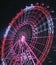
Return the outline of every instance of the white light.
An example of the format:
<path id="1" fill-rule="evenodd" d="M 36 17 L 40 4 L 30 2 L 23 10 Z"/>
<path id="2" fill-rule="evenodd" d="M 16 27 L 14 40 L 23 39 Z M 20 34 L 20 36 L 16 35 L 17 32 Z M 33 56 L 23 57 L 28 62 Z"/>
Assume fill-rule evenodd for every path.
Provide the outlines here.
<path id="1" fill-rule="evenodd" d="M 4 37 L 7 37 L 7 35 L 11 27 L 10 24 L 7 29 L 6 30 L 6 31 L 4 35 Z"/>
<path id="2" fill-rule="evenodd" d="M 3 57 L 2 59 L 2 65 L 8 65 L 6 64 L 5 63 Z"/>
<path id="3" fill-rule="evenodd" d="M 35 7 L 33 6 L 26 6 L 25 10 L 24 8 L 25 11 L 31 10 Z"/>

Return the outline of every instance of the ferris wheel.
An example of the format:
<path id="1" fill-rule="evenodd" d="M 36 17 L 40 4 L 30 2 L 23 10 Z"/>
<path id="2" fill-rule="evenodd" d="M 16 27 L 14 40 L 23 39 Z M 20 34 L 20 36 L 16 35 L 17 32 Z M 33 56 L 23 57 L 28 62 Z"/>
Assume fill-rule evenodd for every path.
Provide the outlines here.
<path id="1" fill-rule="evenodd" d="M 44 4 L 40 5 L 38 3 L 34 6 L 32 3 L 30 6 L 25 6 L 27 7 L 23 9 L 18 13 L 16 15 L 9 24 L 9 26 L 7 28 L 2 41 L 2 55 L 1 57 L 2 61 L 2 65 L 41 65 L 43 63 L 47 56 L 51 47 L 53 39 L 54 34 L 54 30 L 53 21 L 50 11 L 48 11 L 49 6 L 45 7 L 44 8 Z"/>

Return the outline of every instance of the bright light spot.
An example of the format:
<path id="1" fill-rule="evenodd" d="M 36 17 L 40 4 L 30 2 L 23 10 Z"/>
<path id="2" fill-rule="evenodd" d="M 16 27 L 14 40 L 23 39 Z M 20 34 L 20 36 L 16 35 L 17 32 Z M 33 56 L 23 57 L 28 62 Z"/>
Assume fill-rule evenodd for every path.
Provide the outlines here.
<path id="1" fill-rule="evenodd" d="M 11 27 L 10 24 L 7 29 L 6 30 L 6 31 L 4 35 L 4 37 L 7 37 L 7 35 Z"/>
<path id="2" fill-rule="evenodd" d="M 21 38 L 21 42 L 24 42 L 25 40 L 25 36 L 22 36 Z"/>

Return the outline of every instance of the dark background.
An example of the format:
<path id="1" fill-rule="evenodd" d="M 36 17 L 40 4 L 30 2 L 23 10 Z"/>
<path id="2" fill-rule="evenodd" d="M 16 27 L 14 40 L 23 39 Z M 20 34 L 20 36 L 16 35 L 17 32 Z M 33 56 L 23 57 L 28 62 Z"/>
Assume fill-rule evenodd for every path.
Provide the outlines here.
<path id="1" fill-rule="evenodd" d="M 50 10 L 54 10 L 55 12 L 52 16 L 54 18 L 56 17 L 56 4 L 56 0 L 6 0 L 8 1 L 4 0 L 0 0 L 0 41 L 1 41 L 3 37 L 3 35 L 5 31 L 5 30 L 9 23 L 16 14 L 18 12 L 22 9 L 25 8 L 26 4 L 27 5 L 29 6 L 32 2 L 35 6 L 36 1 L 37 3 L 38 1 L 41 5 L 41 3 L 45 3 L 45 5 L 50 5 Z M 56 24 L 56 20 L 55 19 L 53 19 L 54 23 L 54 38 L 52 47 L 49 54 L 48 55 L 44 63 L 42 64 L 45 65 L 56 65 L 56 40 L 55 42 L 56 38 L 56 33 L 55 35 L 56 31 L 56 26 L 55 28 Z M 1 46 L 2 43 L 0 42 L 0 48 Z M 0 49 L 0 50 L 1 50 L 2 49 Z M 1 53 L 1 52 L 0 51 L 0 53 Z"/>

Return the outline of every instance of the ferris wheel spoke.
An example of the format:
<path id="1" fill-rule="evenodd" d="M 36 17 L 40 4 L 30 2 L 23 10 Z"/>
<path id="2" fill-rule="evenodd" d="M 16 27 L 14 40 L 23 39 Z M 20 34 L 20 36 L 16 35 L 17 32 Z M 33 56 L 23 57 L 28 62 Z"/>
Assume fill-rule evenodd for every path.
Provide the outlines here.
<path id="1" fill-rule="evenodd" d="M 38 23 L 37 25 L 37 29 L 40 29 L 38 28 L 42 29 L 43 26 L 45 30 L 46 29 L 46 25 L 49 25 L 47 24 L 49 23 L 45 22 L 43 23 L 38 26 Z"/>
<path id="2" fill-rule="evenodd" d="M 18 41 L 12 46 L 10 47 L 10 51 L 8 53 L 6 57 L 10 55 L 8 54 L 11 54 L 12 52 L 12 56 L 14 52 L 15 55 L 15 52 L 13 48 L 15 47 L 15 45 L 18 45 Z"/>
<path id="3" fill-rule="evenodd" d="M 37 44 L 35 41 L 36 39 L 31 43 L 32 45 L 33 46 L 34 46 L 38 44 L 42 46 L 45 46 L 45 44 L 40 42 L 41 41 L 38 42 L 37 40 Z"/>
<path id="4" fill-rule="evenodd" d="M 42 52 L 38 49 L 37 49 L 32 45 L 30 44 L 31 47 L 37 51 L 42 54 Z"/>
<path id="5" fill-rule="evenodd" d="M 10 30 L 11 33 L 14 34 L 17 32 Z"/>
<path id="6" fill-rule="evenodd" d="M 45 46 L 45 44 L 38 42 L 37 43 L 37 44 Z"/>
<path id="7" fill-rule="evenodd" d="M 19 27 L 17 23 L 13 24 L 15 25 L 16 31 Z"/>
<path id="8" fill-rule="evenodd" d="M 41 29 L 42 29 L 43 26 L 45 30 L 46 28 L 46 26 L 47 22 L 46 22 L 44 23 L 43 23 L 36 28 Z"/>
<path id="9" fill-rule="evenodd" d="M 13 40 L 12 36 L 11 38 L 8 38 L 5 40 L 9 41 L 13 41 Z"/>
<path id="10" fill-rule="evenodd" d="M 15 32 L 17 32 L 16 28 L 13 26 L 11 27 L 13 28 Z"/>
<path id="11" fill-rule="evenodd" d="M 12 45 L 13 44 L 9 45 L 5 48 L 5 51 L 8 51 L 8 49 L 10 49 Z M 5 52 L 5 53 L 6 53 L 7 52 Z"/>
<path id="12" fill-rule="evenodd" d="M 41 33 L 45 32 L 44 34 L 45 36 L 45 33 L 49 30 L 46 28 L 42 30 L 42 28 L 40 31 L 36 28 L 32 30 L 33 32 L 33 36 L 39 35 Z"/>
<path id="13" fill-rule="evenodd" d="M 37 32 L 38 34 L 48 30 L 49 29 L 43 29 L 45 30 L 41 30 Z"/>
<path id="14" fill-rule="evenodd" d="M 38 59 L 30 47 L 25 40 L 25 44 L 28 48 L 29 52 L 31 52 L 34 56 L 37 61 L 38 61 Z"/>
<path id="15" fill-rule="evenodd" d="M 10 53 L 8 50 L 8 53 L 6 57 L 4 58 L 7 59 L 9 58 L 9 59 L 14 56 L 15 56 L 15 53 L 13 49 L 10 49 Z"/>
<path id="16" fill-rule="evenodd" d="M 40 36 L 36 37 L 32 37 L 33 39 L 44 38 L 53 37 L 51 36 Z"/>

